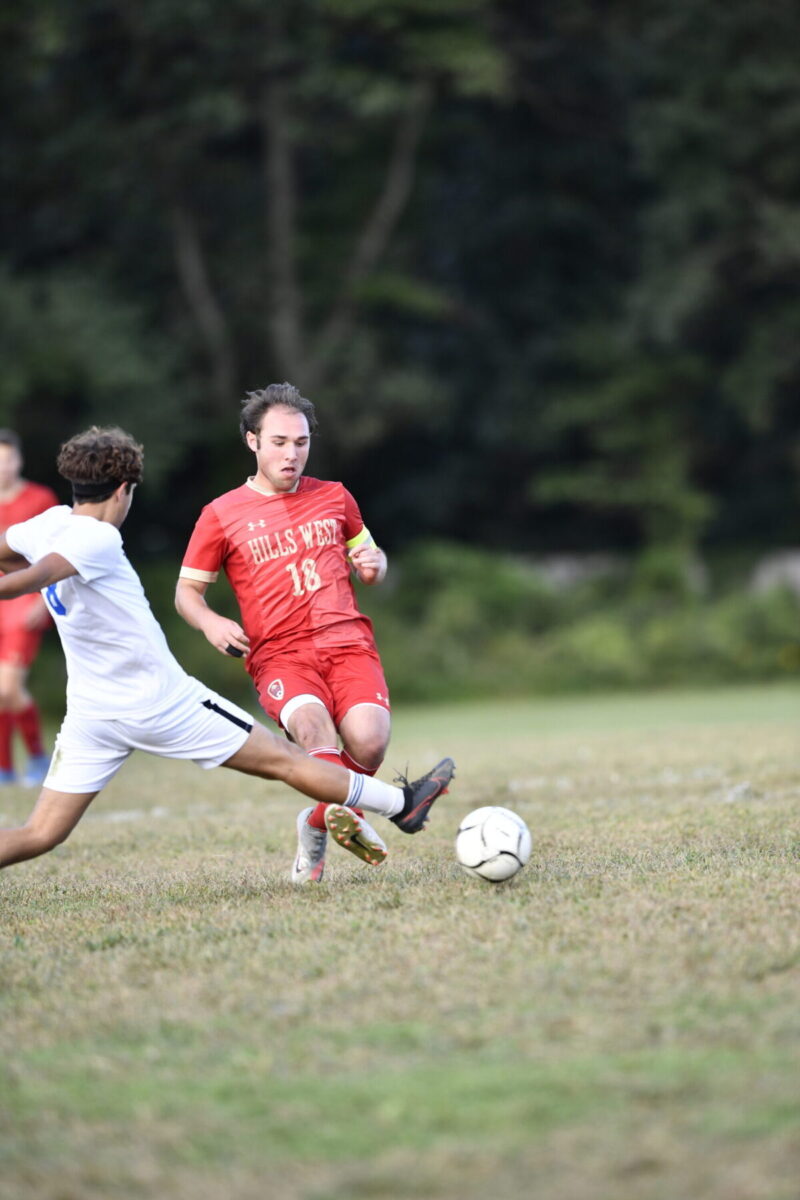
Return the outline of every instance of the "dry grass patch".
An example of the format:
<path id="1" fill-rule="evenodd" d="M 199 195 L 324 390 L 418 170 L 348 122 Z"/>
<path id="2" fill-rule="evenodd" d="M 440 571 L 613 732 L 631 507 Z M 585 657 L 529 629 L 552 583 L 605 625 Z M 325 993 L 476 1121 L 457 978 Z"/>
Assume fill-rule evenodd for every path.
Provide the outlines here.
<path id="1" fill-rule="evenodd" d="M 278 786 L 144 758 L 133 759 L 65 846 L 43 860 L 10 869 L 1 876 L 2 960 L 0 979 L 0 1197 L 61 1200 L 149 1196 L 344 1200 L 351 1197 L 524 1197 L 535 1193 L 626 1200 L 693 1194 L 716 1200 L 796 1200 L 800 1171 L 799 860 L 797 697 L 790 689 L 420 711 L 399 714 L 391 760 L 414 771 L 446 752 L 459 762 L 458 780 L 424 834 L 410 840 L 389 827 L 390 859 L 373 871 L 333 848 L 324 884 L 297 892 L 288 882 L 296 801 Z M 468 808 L 489 802 L 508 804 L 526 817 L 535 839 L 531 864 L 510 884 L 494 887 L 465 876 L 454 863 L 451 839 Z M 0 802 L 7 819 L 24 817 L 31 797 L 9 789 Z"/>

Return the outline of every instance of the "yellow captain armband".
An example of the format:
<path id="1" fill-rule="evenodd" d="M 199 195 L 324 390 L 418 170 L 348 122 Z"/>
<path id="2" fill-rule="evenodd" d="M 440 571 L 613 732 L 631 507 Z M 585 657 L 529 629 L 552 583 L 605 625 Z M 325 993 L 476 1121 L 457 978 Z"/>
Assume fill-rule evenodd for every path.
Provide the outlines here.
<path id="1" fill-rule="evenodd" d="M 368 529 L 365 527 L 354 537 L 346 542 L 346 548 L 349 556 L 353 551 L 365 545 L 370 544 L 377 549 L 375 545 L 374 540 Z"/>

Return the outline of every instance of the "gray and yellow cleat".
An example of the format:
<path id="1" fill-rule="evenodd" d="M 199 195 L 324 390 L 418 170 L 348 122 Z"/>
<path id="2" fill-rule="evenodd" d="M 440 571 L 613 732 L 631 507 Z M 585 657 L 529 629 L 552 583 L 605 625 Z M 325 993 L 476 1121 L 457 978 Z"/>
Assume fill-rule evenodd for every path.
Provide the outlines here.
<path id="1" fill-rule="evenodd" d="M 370 865 L 378 865 L 386 858 L 387 848 L 381 837 L 362 816 L 342 805 L 328 805 L 325 812 L 325 821 L 328 831 L 335 842 L 354 855 Z"/>

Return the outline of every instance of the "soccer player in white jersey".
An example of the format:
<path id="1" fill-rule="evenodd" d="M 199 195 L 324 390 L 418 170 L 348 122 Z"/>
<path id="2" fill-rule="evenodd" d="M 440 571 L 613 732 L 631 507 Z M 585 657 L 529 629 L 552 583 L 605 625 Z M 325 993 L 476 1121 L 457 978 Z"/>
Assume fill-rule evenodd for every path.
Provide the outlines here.
<path id="1" fill-rule="evenodd" d="M 388 817 L 404 832 L 415 833 L 425 824 L 432 802 L 445 791 L 454 771 L 448 758 L 421 779 L 400 789 L 310 756 L 252 720 L 248 714 L 185 673 L 171 653 L 138 578 L 125 556 L 120 531 L 142 473 L 143 449 L 121 429 L 94 427 L 63 444 L 58 459 L 58 472 L 72 484 L 74 505 L 59 505 L 8 529 L 0 541 L 0 601 L 41 590 L 52 612 L 67 662 L 67 710 L 41 792 L 28 821 L 21 827 L 0 829 L 0 867 L 38 856 L 66 839 L 89 805 L 136 748 L 166 757 L 189 759 L 205 769 L 223 765 L 251 775 L 280 780 L 313 799 L 333 805 L 345 815 L 356 805 Z"/>
<path id="2" fill-rule="evenodd" d="M 340 483 L 303 476 L 316 423 L 314 405 L 286 382 L 247 394 L 242 406 L 240 428 L 244 441 L 255 456 L 256 472 L 245 483 L 210 502 L 200 514 L 185 554 L 176 591 L 177 611 L 220 652 L 244 654 L 264 711 L 310 754 L 373 776 L 383 761 L 390 735 L 389 695 L 370 620 L 358 609 L 350 571 L 366 586 L 382 582 L 387 570 L 386 555 L 375 543 L 350 492 Z M 321 804 L 303 810 L 297 818 L 298 848 L 290 877 L 296 883 L 321 880 L 324 868 L 327 833 L 368 862 L 380 862 L 386 855 L 385 843 L 359 813 L 342 814 Z M 221 569 L 226 573 L 240 607 L 241 624 L 214 611 L 206 601 L 206 589 L 215 582 Z"/>

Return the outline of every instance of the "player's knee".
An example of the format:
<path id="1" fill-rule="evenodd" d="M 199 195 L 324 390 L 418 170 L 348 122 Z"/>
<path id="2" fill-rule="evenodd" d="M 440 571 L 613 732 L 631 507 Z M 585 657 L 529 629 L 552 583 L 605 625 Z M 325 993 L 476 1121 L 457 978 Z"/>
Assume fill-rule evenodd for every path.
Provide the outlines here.
<path id="1" fill-rule="evenodd" d="M 383 762 L 389 739 L 377 733 L 370 736 L 360 738 L 355 744 L 346 746 L 348 753 L 355 763 L 371 771 L 377 770 Z"/>
<path id="2" fill-rule="evenodd" d="M 289 730 L 294 741 L 298 745 L 306 749 L 310 749 L 325 745 L 334 745 L 336 741 L 336 732 L 332 722 L 327 712 L 322 706 L 310 705 L 304 710 L 300 710 L 292 719 Z"/>
<path id="3" fill-rule="evenodd" d="M 28 846 L 33 857 L 46 853 L 65 841 L 71 831 L 72 826 L 65 826 L 61 824 L 41 823 L 30 823 L 24 827 L 27 835 Z"/>

